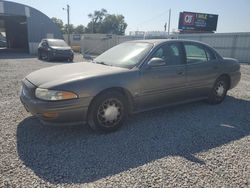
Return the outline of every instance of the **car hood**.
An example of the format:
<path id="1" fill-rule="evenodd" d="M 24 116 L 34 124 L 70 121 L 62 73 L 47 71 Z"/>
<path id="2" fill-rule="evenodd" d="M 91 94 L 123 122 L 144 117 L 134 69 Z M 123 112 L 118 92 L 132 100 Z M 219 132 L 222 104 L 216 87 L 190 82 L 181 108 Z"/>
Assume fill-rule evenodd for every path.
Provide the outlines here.
<path id="1" fill-rule="evenodd" d="M 71 64 L 59 65 L 47 68 L 44 68 L 37 71 L 33 72 L 27 76 L 26 75 L 26 79 L 36 86 L 42 88 L 50 88 L 56 86 L 73 81 L 85 79 L 92 77 L 96 77 L 105 75 L 118 73 L 126 71 L 128 71 L 128 69 L 116 67 L 114 67 L 88 62 L 82 62 L 80 63 L 75 63 Z"/>

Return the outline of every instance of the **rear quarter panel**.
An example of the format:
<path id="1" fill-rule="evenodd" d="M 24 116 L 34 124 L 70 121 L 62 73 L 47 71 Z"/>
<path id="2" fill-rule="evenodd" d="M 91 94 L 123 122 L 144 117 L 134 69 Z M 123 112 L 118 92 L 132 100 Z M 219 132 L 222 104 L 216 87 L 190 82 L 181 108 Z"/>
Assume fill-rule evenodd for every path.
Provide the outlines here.
<path id="1" fill-rule="evenodd" d="M 223 58 L 223 60 L 221 60 L 221 74 L 226 74 L 230 76 L 230 89 L 234 88 L 239 82 L 241 78 L 240 66 L 240 62 L 239 64 L 238 60 L 231 58 Z"/>

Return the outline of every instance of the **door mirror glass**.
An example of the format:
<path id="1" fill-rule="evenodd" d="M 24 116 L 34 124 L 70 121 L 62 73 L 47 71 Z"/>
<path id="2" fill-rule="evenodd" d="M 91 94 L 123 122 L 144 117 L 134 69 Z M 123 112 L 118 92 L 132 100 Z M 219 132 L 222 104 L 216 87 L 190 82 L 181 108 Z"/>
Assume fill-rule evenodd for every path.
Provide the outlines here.
<path id="1" fill-rule="evenodd" d="M 163 66 L 167 64 L 166 63 L 162 58 L 155 57 L 153 58 L 148 62 L 148 66 L 151 67 Z"/>

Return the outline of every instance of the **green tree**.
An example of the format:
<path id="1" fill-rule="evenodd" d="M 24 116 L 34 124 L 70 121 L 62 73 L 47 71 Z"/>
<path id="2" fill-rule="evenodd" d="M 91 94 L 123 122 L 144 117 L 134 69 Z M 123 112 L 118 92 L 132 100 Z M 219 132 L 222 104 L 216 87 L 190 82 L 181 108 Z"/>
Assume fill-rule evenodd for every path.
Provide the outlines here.
<path id="1" fill-rule="evenodd" d="M 108 13 L 106 9 L 102 9 L 98 11 L 93 11 L 95 12 L 88 15 L 88 16 L 91 20 L 88 24 L 86 30 L 87 33 L 102 33 L 111 34 L 124 35 L 127 27 L 127 23 L 126 23 L 123 15 L 108 14 Z"/>
<path id="2" fill-rule="evenodd" d="M 70 34 L 74 33 L 74 30 L 75 28 L 73 24 L 68 24 L 70 25 L 66 24 L 64 26 L 63 34 L 68 34 L 68 29 L 69 27 L 69 32 Z"/>
<path id="3" fill-rule="evenodd" d="M 91 21 L 88 25 L 88 29 L 89 33 L 91 30 L 91 33 L 99 33 L 100 31 L 101 23 L 105 16 L 106 16 L 107 12 L 107 10 L 106 9 L 103 9 L 99 10 L 94 11 L 94 13 L 92 13 L 88 14 L 88 16 L 91 20 Z"/>
<path id="4" fill-rule="evenodd" d="M 63 34 L 64 32 L 64 24 L 62 20 L 55 17 L 52 17 L 51 19 L 58 27 Z"/>
<path id="5" fill-rule="evenodd" d="M 83 25 L 79 25 L 74 28 L 74 33 L 77 34 L 84 34 L 85 32 L 85 27 Z"/>
<path id="6" fill-rule="evenodd" d="M 127 27 L 127 23 L 125 23 L 124 16 L 122 15 L 117 15 L 111 14 L 113 15 L 107 15 L 103 21 L 102 26 L 102 33 L 107 33 L 111 34 L 124 35 Z"/>

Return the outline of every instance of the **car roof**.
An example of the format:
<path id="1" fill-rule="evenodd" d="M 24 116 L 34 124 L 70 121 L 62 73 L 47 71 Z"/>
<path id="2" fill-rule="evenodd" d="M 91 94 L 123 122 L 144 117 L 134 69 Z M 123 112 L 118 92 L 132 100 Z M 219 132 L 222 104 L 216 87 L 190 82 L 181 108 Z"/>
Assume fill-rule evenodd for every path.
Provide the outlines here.
<path id="1" fill-rule="evenodd" d="M 205 45 L 208 46 L 210 46 L 206 44 L 199 41 L 192 40 L 180 39 L 147 39 L 145 40 L 138 40 L 128 41 L 126 42 L 139 43 L 150 43 L 156 45 L 157 45 L 167 42 L 192 42 Z"/>

